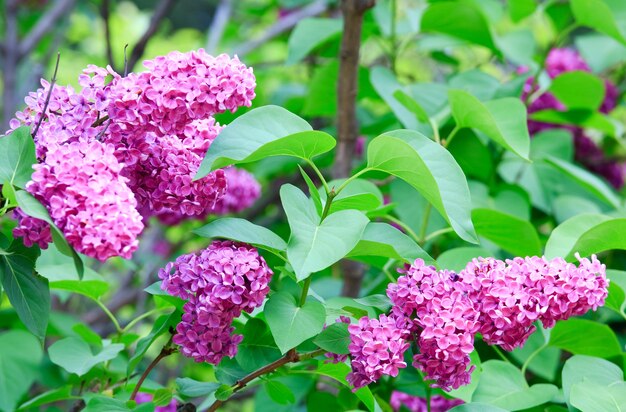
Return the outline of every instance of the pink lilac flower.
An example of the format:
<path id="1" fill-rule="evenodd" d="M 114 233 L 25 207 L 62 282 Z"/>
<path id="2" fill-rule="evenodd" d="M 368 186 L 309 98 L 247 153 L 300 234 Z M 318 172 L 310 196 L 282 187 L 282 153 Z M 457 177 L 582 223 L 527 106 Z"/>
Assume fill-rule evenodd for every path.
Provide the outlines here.
<path id="1" fill-rule="evenodd" d="M 272 273 L 263 258 L 253 246 L 229 241 L 214 241 L 209 247 L 198 254 L 189 254 L 181 256 L 159 271 L 159 277 L 163 280 L 161 288 L 170 294 L 188 300 L 183 309 L 183 317 L 173 341 L 180 346 L 183 354 L 200 362 L 219 363 L 224 356 L 232 357 L 236 354 L 237 346 L 243 338 L 239 335 L 233 335 L 232 321 L 244 311 L 249 313 L 262 304 L 268 292 Z"/>
<path id="2" fill-rule="evenodd" d="M 232 358 L 237 354 L 237 346 L 243 339 L 243 335 L 233 335 L 234 328 L 232 324 L 233 319 L 238 316 L 234 311 L 223 311 L 200 302 L 200 298 L 192 295 L 189 300 L 183 307 L 183 313 L 181 321 L 176 328 L 176 333 L 173 337 L 173 342 L 180 346 L 180 350 L 183 355 L 193 359 L 197 362 L 205 362 L 216 365 L 226 356 Z"/>
<path id="3" fill-rule="evenodd" d="M 224 173 L 226 182 L 226 190 L 224 196 L 219 199 L 211 210 L 211 213 L 220 215 L 232 213 L 238 213 L 253 205 L 260 196 L 261 192 L 261 187 L 253 175 L 243 169 L 239 169 L 232 167 L 224 169 Z"/>
<path id="4" fill-rule="evenodd" d="M 343 363 L 348 359 L 348 355 L 346 354 L 338 354 L 330 352 L 326 352 L 324 357 L 328 358 L 327 362 L 334 363 L 334 364 L 339 363 Z M 349 317 L 341 315 L 337 320 L 336 318 L 336 323 L 344 323 L 350 325 L 351 321 Z M 326 329 L 326 326 L 323 328 Z"/>
<path id="5" fill-rule="evenodd" d="M 68 242 L 78 251 L 86 255 L 103 261 L 113 256 L 131 257 L 138 245 L 137 237 L 143 229 L 141 218 L 136 209 L 136 202 L 133 194 L 126 184 L 127 180 L 119 175 L 123 165 L 119 163 L 114 155 L 114 147 L 95 141 L 78 141 L 49 148 L 44 163 L 34 165 L 32 181 L 28 183 L 26 189 L 38 199 L 48 210 L 52 219 L 64 234 Z"/>
<path id="6" fill-rule="evenodd" d="M 557 320 L 564 320 L 572 316 L 581 315 L 602 305 L 608 293 L 608 283 L 605 272 L 605 266 L 600 263 L 594 255 L 590 260 L 577 256 L 580 263 L 579 267 L 560 258 L 549 260 L 543 257 L 516 258 L 505 262 L 490 258 L 473 259 L 459 274 L 459 281 L 465 285 L 468 295 L 477 306 L 481 314 L 479 323 L 484 342 L 493 345 L 500 345 L 507 351 L 523 345 L 535 329 L 533 322 L 541 321 L 545 328 L 553 327 Z"/>
<path id="7" fill-rule="evenodd" d="M 410 394 L 398 391 L 393 391 L 390 400 L 390 406 L 393 408 L 394 412 L 399 412 L 402 407 L 406 408 L 409 412 L 429 412 L 427 399 L 421 397 L 410 395 Z M 464 403 L 461 399 L 450 399 L 440 395 L 433 395 L 430 400 L 430 412 L 446 412 L 454 407 Z"/>
<path id="8" fill-rule="evenodd" d="M 576 71 L 584 71 L 589 72 L 591 71 L 589 67 L 582 57 L 574 50 L 569 48 L 554 48 L 549 52 L 545 62 L 546 71 L 552 79 L 565 72 Z"/>
<path id="9" fill-rule="evenodd" d="M 22 238 L 23 242 L 26 247 L 30 247 L 36 244 L 42 249 L 47 249 L 48 244 L 52 242 L 50 225 L 46 221 L 31 217 L 23 213 L 21 209 L 18 208 L 13 211 L 13 215 L 19 224 L 14 228 L 13 233 L 14 237 Z"/>
<path id="10" fill-rule="evenodd" d="M 162 406 L 155 406 L 154 412 L 177 412 L 177 403 L 176 399 L 172 399 L 168 405 Z M 153 401 L 153 395 L 148 393 L 138 392 L 134 400 L 139 404 L 147 403 Z"/>
<path id="11" fill-rule="evenodd" d="M 626 165 L 607 158 L 602 150 L 592 139 L 585 135 L 581 129 L 577 129 L 574 134 L 575 160 L 583 165 L 589 170 L 603 177 L 615 188 L 619 189 L 624 185 L 626 172 Z"/>
<path id="12" fill-rule="evenodd" d="M 575 155 L 576 160 L 591 171 L 600 175 L 607 179 L 615 188 L 620 189 L 624 184 L 625 168 L 623 164 L 608 159 L 600 147 L 592 140 L 585 135 L 582 128 L 569 125 L 557 125 L 528 119 L 528 126 L 531 135 L 546 129 L 559 128 L 570 130 L 574 135 L 574 141 L 576 150 Z M 552 49 L 546 59 L 546 71 L 550 77 L 554 78 L 566 72 L 577 70 L 589 72 L 590 68 L 578 53 L 571 49 Z M 528 114 L 549 109 L 565 112 L 566 108 L 552 93 L 546 92 L 537 97 L 528 104 Z M 605 89 L 605 97 L 599 109 L 601 113 L 608 113 L 615 108 L 619 94 L 618 90 L 609 80 L 604 81 Z M 521 99 L 526 102 L 531 94 L 536 92 L 538 88 L 535 84 L 535 78 L 527 79 Z"/>
<path id="13" fill-rule="evenodd" d="M 350 325 L 348 329 L 350 334 L 351 342 L 349 346 L 352 370 L 347 376 L 347 381 L 356 389 L 367 385 L 378 380 L 382 375 L 397 376 L 399 369 L 407 367 L 403 355 L 409 347 L 407 340 L 409 336 L 409 331 L 403 327 L 404 323 L 391 316 L 380 315 L 379 319 L 371 319 L 365 316 L 360 319 L 358 323 Z"/>
<path id="14" fill-rule="evenodd" d="M 124 165 L 121 174 L 128 179 L 128 185 L 136 195 L 137 207 L 145 218 L 155 215 L 166 222 L 177 222 L 189 217 L 202 218 L 210 212 L 226 191 L 226 182 L 223 171 L 216 171 L 197 181 L 193 179 L 210 144 L 222 128 L 211 116 L 228 110 L 233 111 L 241 106 L 250 106 L 256 84 L 252 69 L 245 66 L 237 59 L 222 55 L 214 57 L 201 50 L 187 53 L 174 52 L 145 62 L 146 71 L 122 77 L 110 68 L 101 68 L 91 65 L 79 77 L 80 91 L 68 87 L 54 86 L 44 120 L 36 135 L 37 157 L 43 161 L 49 149 L 61 144 L 97 140 L 114 146 L 116 159 Z M 9 123 L 12 130 L 24 124 L 34 128 L 43 112 L 50 85 L 42 79 L 42 88 L 26 97 L 27 108 Z"/>
<path id="15" fill-rule="evenodd" d="M 467 297 L 454 272 L 446 271 L 437 271 L 434 267 L 425 265 L 423 260 L 417 259 L 413 264 L 400 273 L 404 273 L 395 284 L 390 284 L 386 293 L 393 303 L 392 312 L 396 317 L 403 317 L 413 335 L 419 333 L 418 345 L 421 352 L 414 357 L 414 366 L 425 372 L 425 379 L 435 381 L 434 387 L 441 387 L 446 390 L 468 384 L 473 369 L 470 365 L 469 355 L 474 349 L 474 335 L 478 329 L 479 314 L 475 309 L 471 300 Z"/>

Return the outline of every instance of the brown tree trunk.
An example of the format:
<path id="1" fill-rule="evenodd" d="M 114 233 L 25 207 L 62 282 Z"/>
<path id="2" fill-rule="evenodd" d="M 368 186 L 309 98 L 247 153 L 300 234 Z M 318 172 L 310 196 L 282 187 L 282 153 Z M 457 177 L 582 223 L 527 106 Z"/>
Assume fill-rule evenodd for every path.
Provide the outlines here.
<path id="1" fill-rule="evenodd" d="M 359 133 L 359 128 L 356 116 L 356 99 L 358 87 L 359 50 L 360 50 L 363 15 L 369 9 L 374 6 L 376 0 L 341 0 L 341 7 L 344 22 L 340 53 L 340 61 L 337 91 L 337 106 L 338 110 L 337 119 L 338 140 L 333 175 L 334 179 L 350 177 L 356 140 Z M 357 262 L 344 260 L 340 263 L 344 279 L 342 295 L 346 296 L 355 297 L 359 294 L 365 267 Z"/>

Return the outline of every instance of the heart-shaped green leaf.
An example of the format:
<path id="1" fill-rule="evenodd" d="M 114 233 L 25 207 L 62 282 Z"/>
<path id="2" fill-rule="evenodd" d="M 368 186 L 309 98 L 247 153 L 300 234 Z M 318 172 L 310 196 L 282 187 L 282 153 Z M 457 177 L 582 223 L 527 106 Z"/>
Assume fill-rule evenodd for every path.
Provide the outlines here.
<path id="1" fill-rule="evenodd" d="M 283 354 L 310 338 L 316 335 L 322 330 L 326 317 L 326 313 L 323 305 L 314 299 L 308 300 L 301 308 L 297 305 L 296 300 L 293 296 L 286 292 L 278 292 L 271 296 L 265 305 L 265 315 L 269 326 L 275 341 L 280 350 Z"/>
<path id="2" fill-rule="evenodd" d="M 281 200 L 292 232 L 287 248 L 287 257 L 295 272 L 298 281 L 305 279 L 312 273 L 322 270 L 343 258 L 356 246 L 369 220 L 363 213 L 355 210 L 343 210 L 329 215 L 321 222 L 313 204 L 305 194 L 293 185 L 284 185 L 280 191 Z"/>

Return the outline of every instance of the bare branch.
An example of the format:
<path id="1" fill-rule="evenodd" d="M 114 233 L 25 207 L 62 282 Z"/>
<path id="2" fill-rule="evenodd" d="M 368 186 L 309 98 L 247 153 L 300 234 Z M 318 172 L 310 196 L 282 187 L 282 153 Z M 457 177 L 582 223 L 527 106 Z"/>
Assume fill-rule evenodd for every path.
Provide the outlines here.
<path id="1" fill-rule="evenodd" d="M 67 15 L 74 6 L 75 4 L 75 0 L 57 0 L 47 12 L 39 19 L 34 27 L 29 32 L 19 44 L 18 61 L 28 55 L 36 47 L 39 42 L 45 35 L 56 27 L 58 20 Z M 7 38 L 7 47 L 9 46 L 9 42 Z"/>
<path id="2" fill-rule="evenodd" d="M 102 18 L 104 23 L 105 33 L 106 53 L 108 64 L 115 70 L 116 68 L 113 55 L 112 48 L 111 38 L 110 21 L 110 0 L 102 0 L 101 10 L 100 8 Z"/>
<path id="3" fill-rule="evenodd" d="M 328 9 L 327 0 L 318 0 L 297 11 L 296 11 L 281 19 L 267 29 L 267 30 L 263 35 L 244 44 L 235 49 L 234 53 L 240 57 L 252 51 L 273 38 L 291 29 L 301 20 L 308 17 L 313 17 L 322 13 Z"/>
<path id="4" fill-rule="evenodd" d="M 148 42 L 155 34 L 160 24 L 174 6 L 177 0 L 161 0 L 155 9 L 154 13 L 150 22 L 149 26 L 132 50 L 128 63 L 129 70 L 132 70 L 136 64 L 143 55 Z"/>
<path id="5" fill-rule="evenodd" d="M 53 76 L 49 85 L 49 88 L 44 105 L 38 121 L 35 128 L 32 133 L 32 137 L 35 138 L 45 116 L 50 100 L 56 81 L 58 70 L 60 59 L 60 52 L 58 52 L 54 71 Z"/>
<path id="6" fill-rule="evenodd" d="M 216 51 L 222 38 L 226 25 L 230 17 L 232 10 L 232 0 L 221 0 L 216 10 L 210 27 L 208 33 L 206 48 L 206 52 L 213 55 Z"/>

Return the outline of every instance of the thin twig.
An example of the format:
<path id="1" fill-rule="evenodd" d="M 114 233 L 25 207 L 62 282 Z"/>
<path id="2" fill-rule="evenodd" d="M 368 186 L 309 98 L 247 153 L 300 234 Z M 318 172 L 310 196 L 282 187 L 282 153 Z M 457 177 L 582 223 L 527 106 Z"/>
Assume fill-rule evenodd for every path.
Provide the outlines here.
<path id="1" fill-rule="evenodd" d="M 131 55 L 128 61 L 128 67 L 131 71 L 143 55 L 148 42 L 155 34 L 161 22 L 169 13 L 175 4 L 177 0 L 161 0 L 155 9 L 151 20 L 149 26 L 139 40 L 132 50 Z"/>
<path id="2" fill-rule="evenodd" d="M 215 53 L 223 36 L 224 32 L 232 11 L 232 0 L 221 0 L 216 10 L 212 21 L 208 31 L 206 50 L 207 53 L 211 54 Z"/>
<path id="3" fill-rule="evenodd" d="M 74 6 L 76 0 L 57 0 L 47 12 L 39 19 L 35 25 L 19 44 L 19 51 L 18 60 L 20 60 L 32 52 L 39 42 L 45 35 L 56 27 L 58 20 L 69 14 L 69 12 Z"/>
<path id="4" fill-rule="evenodd" d="M 107 59 L 110 66 L 115 70 L 115 64 L 112 49 L 111 37 L 110 18 L 110 0 L 102 0 L 101 10 L 101 16 L 103 20 L 104 24 L 105 33 L 106 53 Z"/>
<path id="5" fill-rule="evenodd" d="M 171 346 L 172 340 L 171 336 L 170 339 L 164 346 L 159 354 L 149 365 L 139 379 L 130 397 L 131 400 L 135 400 L 135 398 L 144 381 L 152 370 L 161 360 L 170 355 L 176 352 L 176 348 Z"/>
<path id="6" fill-rule="evenodd" d="M 299 10 L 293 12 L 281 19 L 271 26 L 259 37 L 241 45 L 233 52 L 240 57 L 256 49 L 263 44 L 294 27 L 299 22 L 303 19 L 321 14 L 328 9 L 328 0 L 318 0 Z"/>
<path id="7" fill-rule="evenodd" d="M 246 387 L 247 384 L 259 377 L 274 371 L 279 368 L 287 364 L 309 359 L 311 359 L 326 352 L 325 350 L 321 349 L 302 354 L 298 354 L 295 349 L 290 349 L 284 356 L 273 362 L 260 368 L 241 379 L 232 386 L 233 394 Z M 223 405 L 225 401 L 216 400 L 207 410 L 207 412 L 212 412 L 217 411 L 219 407 Z"/>
<path id="8" fill-rule="evenodd" d="M 57 75 L 60 59 L 60 52 L 58 52 L 54 71 L 53 76 L 49 85 L 49 89 L 46 98 L 40 117 L 32 134 L 33 139 L 34 139 L 42 123 L 46 113 L 47 108 L 48 108 L 51 97 L 52 92 L 56 82 Z"/>

